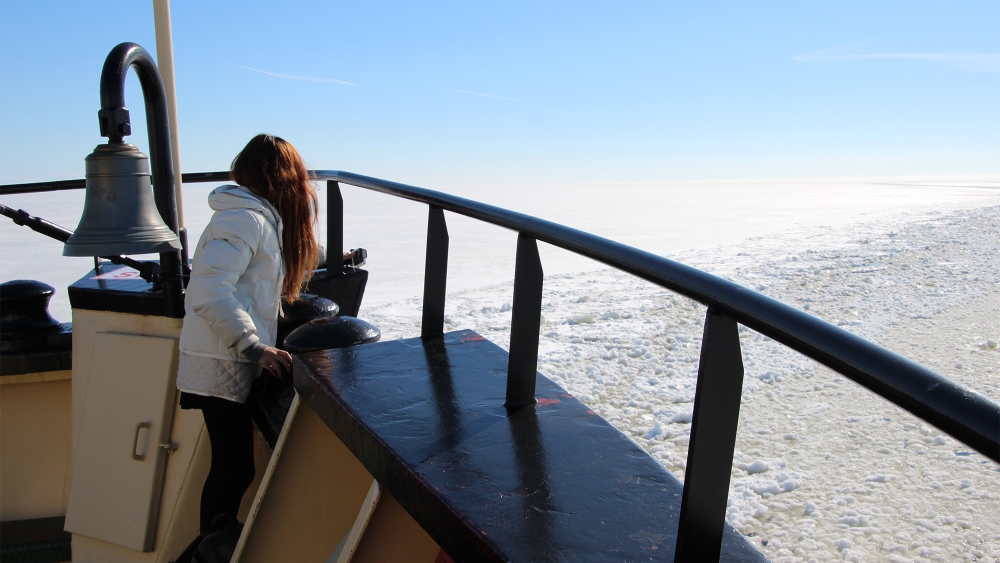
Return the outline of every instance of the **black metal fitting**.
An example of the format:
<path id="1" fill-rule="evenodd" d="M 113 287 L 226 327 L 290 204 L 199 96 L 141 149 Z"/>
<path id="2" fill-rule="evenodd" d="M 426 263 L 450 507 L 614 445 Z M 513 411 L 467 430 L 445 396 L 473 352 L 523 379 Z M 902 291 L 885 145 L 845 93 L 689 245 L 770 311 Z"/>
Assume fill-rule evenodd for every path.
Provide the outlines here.
<path id="1" fill-rule="evenodd" d="M 9 216 L 13 221 L 16 224 L 20 226 L 25 226 L 32 217 L 23 209 L 14 210 L 6 206 L 0 206 L 0 210 L 5 216 Z"/>
<path id="2" fill-rule="evenodd" d="M 176 234 L 180 235 L 178 216 L 174 187 L 174 179 L 165 92 L 159 72 L 150 54 L 142 47 L 133 43 L 121 43 L 112 49 L 104 62 L 100 84 L 101 109 L 99 113 L 102 135 L 108 137 L 111 143 L 122 142 L 122 137 L 131 133 L 124 95 L 126 75 L 130 68 L 134 68 L 139 79 L 144 98 L 149 144 L 151 175 L 156 206 L 165 224 Z M 187 254 L 185 236 L 181 242 L 185 249 L 160 254 L 160 266 L 168 317 L 179 318 L 184 317 L 184 258 Z"/>
<path id="3" fill-rule="evenodd" d="M 162 280 L 159 263 L 154 262 L 141 262 L 138 269 L 140 277 L 149 283 L 156 284 L 162 282 Z"/>
<path id="4" fill-rule="evenodd" d="M 22 209 L 15 210 L 4 205 L 0 205 L 0 215 L 8 217 L 16 224 L 20 226 L 25 226 L 39 233 L 59 241 L 65 243 L 73 232 L 60 226 L 38 217 L 33 217 L 29 213 Z"/>
<path id="5" fill-rule="evenodd" d="M 127 108 L 121 107 L 120 108 L 102 109 L 98 111 L 100 130 L 101 136 L 108 137 L 110 143 L 122 143 L 125 136 L 131 135 L 130 116 Z"/>

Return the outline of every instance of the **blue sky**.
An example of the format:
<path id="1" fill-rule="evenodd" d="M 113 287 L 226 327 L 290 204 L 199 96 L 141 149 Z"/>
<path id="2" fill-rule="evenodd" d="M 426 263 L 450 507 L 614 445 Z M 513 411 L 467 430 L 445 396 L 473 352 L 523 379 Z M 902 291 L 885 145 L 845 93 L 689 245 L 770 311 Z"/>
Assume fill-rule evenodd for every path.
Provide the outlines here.
<path id="1" fill-rule="evenodd" d="M 582 2 L 433 2 L 175 2 L 172 6 L 182 157 L 185 172 L 225 169 L 237 151 L 255 132 L 270 131 L 296 144 L 311 167 L 343 169 L 433 188 L 469 184 L 702 180 L 706 179 L 1000 174 L 1000 4 L 995 2 L 770 2 L 761 7 L 750 3 Z M 152 2 L 6 2 L 0 3 L 0 182 L 81 178 L 84 158 L 97 143 L 98 77 L 106 54 L 117 42 L 135 41 L 155 54 Z M 133 76 L 127 91 L 135 134 L 129 139 L 146 148 L 140 88 Z"/>

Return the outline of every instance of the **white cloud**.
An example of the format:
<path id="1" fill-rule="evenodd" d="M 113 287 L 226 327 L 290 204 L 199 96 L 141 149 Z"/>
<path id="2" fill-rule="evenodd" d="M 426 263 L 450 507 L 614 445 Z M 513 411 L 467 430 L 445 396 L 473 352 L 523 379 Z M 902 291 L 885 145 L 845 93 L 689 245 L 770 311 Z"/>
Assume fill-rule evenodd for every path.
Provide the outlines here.
<path id="1" fill-rule="evenodd" d="M 460 93 L 466 94 L 496 99 L 522 102 L 525 100 L 510 97 L 506 97 L 489 94 L 457 89 L 453 90 Z"/>
<path id="2" fill-rule="evenodd" d="M 326 83 L 334 83 L 352 86 L 357 86 L 356 84 L 349 82 L 332 78 L 314 77 L 289 75 L 276 73 L 239 65 L 234 65 L 240 68 L 271 76 L 293 80 Z"/>
<path id="3" fill-rule="evenodd" d="M 837 62 L 855 60 L 911 60 L 935 62 L 953 65 L 962 69 L 983 72 L 1000 72 L 1000 53 L 950 52 L 912 52 L 890 53 L 871 53 L 859 52 L 861 47 L 872 42 L 864 41 L 797 55 L 792 57 L 793 61 L 809 63 Z"/>

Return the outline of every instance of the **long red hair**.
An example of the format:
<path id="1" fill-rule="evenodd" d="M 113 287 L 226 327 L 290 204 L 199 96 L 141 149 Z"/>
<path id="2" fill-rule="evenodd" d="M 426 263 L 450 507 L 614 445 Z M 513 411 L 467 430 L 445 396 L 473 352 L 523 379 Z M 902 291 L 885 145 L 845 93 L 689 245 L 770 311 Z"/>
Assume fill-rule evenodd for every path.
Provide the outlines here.
<path id="1" fill-rule="evenodd" d="M 318 262 L 319 251 L 316 230 L 318 222 L 318 197 L 306 167 L 296 149 L 286 141 L 270 134 L 259 134 L 253 138 L 233 160 L 230 173 L 231 179 L 269 201 L 277 210 L 283 223 L 282 242 L 282 255 L 285 268 L 285 276 L 282 292 L 290 303 L 298 299 L 301 289 L 310 277 Z"/>

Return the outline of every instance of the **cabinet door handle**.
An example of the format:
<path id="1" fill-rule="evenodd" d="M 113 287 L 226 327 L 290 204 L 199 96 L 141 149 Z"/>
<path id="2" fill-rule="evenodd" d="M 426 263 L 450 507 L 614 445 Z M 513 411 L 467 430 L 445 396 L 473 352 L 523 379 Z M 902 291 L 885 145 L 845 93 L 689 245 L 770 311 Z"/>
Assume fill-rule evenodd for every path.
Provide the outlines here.
<path id="1" fill-rule="evenodd" d="M 137 448 L 140 430 L 144 428 L 151 429 L 152 425 L 148 420 L 144 422 L 141 422 L 136 425 L 131 454 L 132 459 L 138 461 L 145 461 L 146 454 L 144 453 L 140 455 L 136 453 L 136 448 Z"/>

